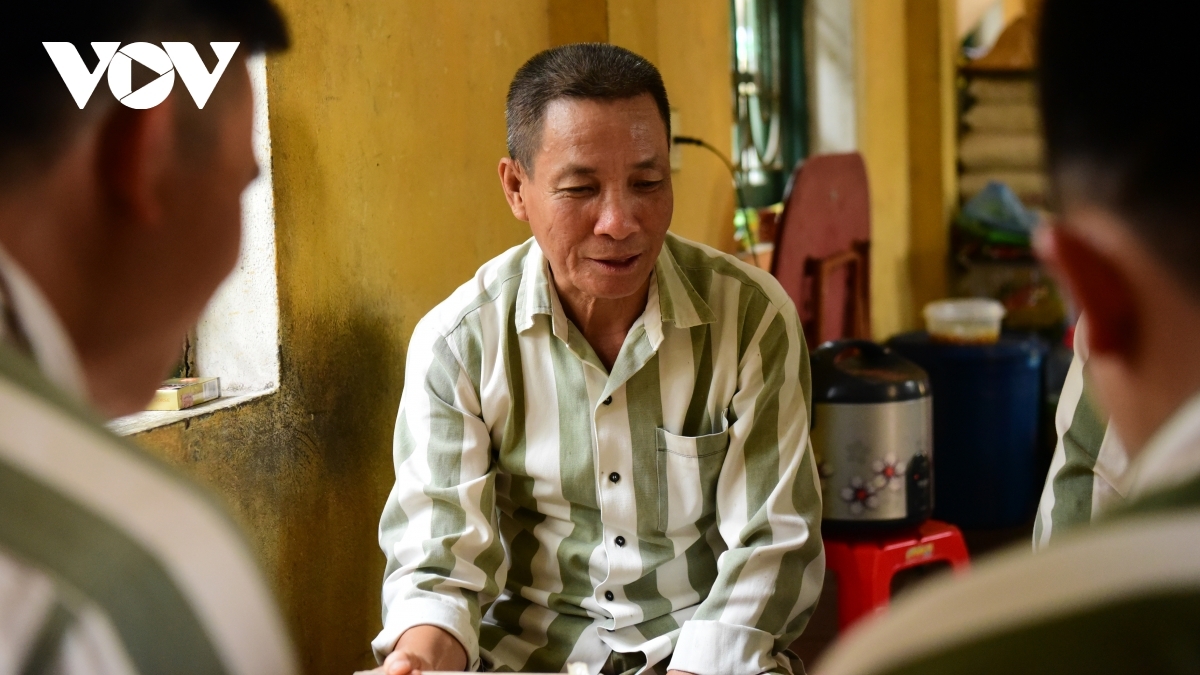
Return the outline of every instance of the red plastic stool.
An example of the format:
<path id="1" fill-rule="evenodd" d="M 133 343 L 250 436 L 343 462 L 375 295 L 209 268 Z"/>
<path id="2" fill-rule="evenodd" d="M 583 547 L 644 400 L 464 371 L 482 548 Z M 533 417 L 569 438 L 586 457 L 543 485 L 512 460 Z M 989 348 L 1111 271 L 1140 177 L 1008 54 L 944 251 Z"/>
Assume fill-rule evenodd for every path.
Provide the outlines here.
<path id="1" fill-rule="evenodd" d="M 892 579 L 899 571 L 938 562 L 948 562 L 955 572 L 965 571 L 969 566 L 968 552 L 961 532 L 954 526 L 943 522 L 930 520 L 915 530 L 875 539 L 841 539 L 828 537 L 824 539 L 827 569 L 838 576 L 839 630 L 843 631 L 856 621 L 886 606 L 890 600 Z"/>

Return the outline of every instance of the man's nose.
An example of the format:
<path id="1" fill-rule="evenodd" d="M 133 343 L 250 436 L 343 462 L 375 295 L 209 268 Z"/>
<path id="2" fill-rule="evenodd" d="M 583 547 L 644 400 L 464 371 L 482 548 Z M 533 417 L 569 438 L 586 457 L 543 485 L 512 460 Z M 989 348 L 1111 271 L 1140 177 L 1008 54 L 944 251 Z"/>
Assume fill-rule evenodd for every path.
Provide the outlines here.
<path id="1" fill-rule="evenodd" d="M 594 230 L 595 235 L 608 236 L 617 240 L 623 240 L 636 232 L 639 227 L 638 221 L 634 210 L 634 200 L 630 199 L 619 191 L 610 191 L 604 200 Z"/>

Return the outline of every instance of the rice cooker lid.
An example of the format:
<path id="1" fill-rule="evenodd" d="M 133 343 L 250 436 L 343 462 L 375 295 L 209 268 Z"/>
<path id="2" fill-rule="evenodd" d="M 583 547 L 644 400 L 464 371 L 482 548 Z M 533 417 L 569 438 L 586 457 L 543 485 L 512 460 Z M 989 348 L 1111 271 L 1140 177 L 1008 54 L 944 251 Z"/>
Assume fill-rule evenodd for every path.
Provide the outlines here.
<path id="1" fill-rule="evenodd" d="M 930 385 L 927 373 L 914 363 L 900 356 L 888 348 L 868 340 L 841 340 L 824 343 L 812 353 L 813 403 L 881 403 L 916 400 L 930 395 Z"/>

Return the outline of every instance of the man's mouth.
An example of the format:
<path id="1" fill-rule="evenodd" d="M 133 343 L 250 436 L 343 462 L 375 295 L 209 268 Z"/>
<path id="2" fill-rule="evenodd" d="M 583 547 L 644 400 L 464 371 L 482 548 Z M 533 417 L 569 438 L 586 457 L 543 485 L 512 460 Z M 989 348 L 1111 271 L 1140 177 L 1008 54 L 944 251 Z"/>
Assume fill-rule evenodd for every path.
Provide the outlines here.
<path id="1" fill-rule="evenodd" d="M 592 261 L 599 265 L 603 269 L 610 272 L 620 272 L 627 271 L 633 268 L 640 257 L 640 253 L 626 257 L 601 259 L 592 257 Z"/>

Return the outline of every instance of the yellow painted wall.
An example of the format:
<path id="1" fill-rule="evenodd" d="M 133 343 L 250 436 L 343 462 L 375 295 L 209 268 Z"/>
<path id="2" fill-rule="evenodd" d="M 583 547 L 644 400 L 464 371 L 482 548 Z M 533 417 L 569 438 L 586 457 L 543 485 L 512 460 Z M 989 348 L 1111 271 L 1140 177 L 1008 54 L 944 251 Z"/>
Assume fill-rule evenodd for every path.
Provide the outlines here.
<path id="1" fill-rule="evenodd" d="M 949 225 L 956 203 L 955 150 L 956 139 L 955 96 L 954 90 L 956 42 L 955 0 L 857 0 L 855 7 L 856 104 L 859 148 L 865 159 L 871 191 L 872 228 L 871 311 L 874 337 L 881 339 L 923 326 L 920 311 L 926 302 L 945 296 Z"/>
<path id="2" fill-rule="evenodd" d="M 658 58 L 658 14 L 657 10 L 658 0 L 608 0 L 607 7 L 609 34 L 609 42 L 630 49 L 657 64 Z"/>
<path id="3" fill-rule="evenodd" d="M 916 326 L 922 325 L 921 310 L 928 302 L 945 297 L 948 289 L 948 264 L 950 223 L 958 203 L 956 162 L 957 114 L 955 55 L 958 49 L 955 0 L 907 0 L 906 37 L 909 126 L 910 251 L 910 275 L 912 282 L 912 309 Z"/>
<path id="4" fill-rule="evenodd" d="M 730 15 L 728 0 L 657 0 L 658 62 L 674 106 L 680 112 L 680 127 L 675 133 L 703 138 L 728 154 L 732 145 L 732 119 Z M 699 148 L 683 146 L 682 151 L 682 170 L 674 176 L 676 200 L 672 229 L 676 234 L 728 251 L 734 251 L 733 226 L 734 195 L 728 170 L 717 158 Z"/>
<path id="5" fill-rule="evenodd" d="M 909 275 L 909 262 L 911 250 L 908 133 L 908 96 L 906 70 L 906 0 L 859 0 L 856 4 L 857 94 L 858 142 L 866 163 L 871 197 L 872 239 L 871 299 L 872 327 L 876 338 L 884 338 L 911 326 L 912 287 Z"/>
<path id="6" fill-rule="evenodd" d="M 662 73 L 672 107 L 679 112 L 680 124 L 672 133 L 699 137 L 728 153 L 732 143 L 732 128 L 730 11 L 728 0 L 609 0 L 609 39 L 613 43 L 635 51 L 655 63 Z M 730 176 L 724 165 L 707 151 L 691 146 L 683 146 L 682 151 L 682 169 L 674 174 L 675 208 L 671 230 L 677 234 L 728 252 L 736 249 L 733 236 L 734 195 Z"/>
<path id="7" fill-rule="evenodd" d="M 549 44 L 553 46 L 582 42 L 608 42 L 608 7 L 607 0 L 549 0 Z"/>
<path id="8" fill-rule="evenodd" d="M 405 347 L 416 322 L 487 260 L 528 237 L 528 227 L 512 218 L 498 185 L 496 162 L 505 152 L 503 105 L 509 79 L 521 63 L 556 40 L 606 36 L 614 7 L 577 12 L 552 0 L 473 1 L 373 0 L 337 4 L 318 0 L 279 0 L 291 24 L 294 48 L 268 60 L 280 307 L 281 386 L 279 392 L 247 404 L 145 433 L 137 439 L 226 496 L 262 559 L 288 619 L 307 673 L 347 673 L 372 663 L 368 642 L 379 629 L 383 557 L 376 544 L 377 519 L 393 479 L 390 449 L 393 423 L 403 379 Z M 661 1 L 631 18 L 618 17 L 616 35 L 649 36 L 671 54 L 660 60 L 670 91 L 683 111 L 686 131 L 729 146 L 728 10 L 724 2 Z M 676 176 L 676 232 L 719 246 L 730 241 L 731 195 L 719 163 L 693 153 Z M 666 32 L 661 16 L 687 14 L 679 19 L 690 34 Z"/>
<path id="9" fill-rule="evenodd" d="M 499 189 L 494 166 L 505 151 L 503 101 L 510 76 L 525 59 L 549 45 L 546 0 L 506 0 L 505 4 L 376 0 L 351 3 L 283 0 L 296 47 L 267 62 L 276 207 L 281 353 L 281 390 L 251 404 L 145 434 L 140 439 L 227 495 L 247 526 L 277 589 L 308 673 L 338 673 L 371 664 L 368 641 L 380 626 L 379 595 L 384 561 L 375 541 L 378 515 L 393 480 L 389 443 L 402 381 L 405 345 L 416 321 L 488 259 L 528 237 L 528 227 L 512 218 Z"/>

